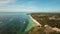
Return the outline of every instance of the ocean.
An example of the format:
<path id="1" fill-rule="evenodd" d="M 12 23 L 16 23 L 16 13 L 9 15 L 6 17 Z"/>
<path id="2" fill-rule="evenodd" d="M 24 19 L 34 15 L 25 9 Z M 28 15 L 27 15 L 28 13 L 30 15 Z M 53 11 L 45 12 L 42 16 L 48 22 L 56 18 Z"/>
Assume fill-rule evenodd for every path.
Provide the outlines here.
<path id="1" fill-rule="evenodd" d="M 28 17 L 30 16 L 26 15 L 30 13 L 22 12 L 0 12 L 0 34 L 23 34 L 30 29 L 32 29 L 30 28 L 34 25 L 32 23 L 34 22 Z"/>

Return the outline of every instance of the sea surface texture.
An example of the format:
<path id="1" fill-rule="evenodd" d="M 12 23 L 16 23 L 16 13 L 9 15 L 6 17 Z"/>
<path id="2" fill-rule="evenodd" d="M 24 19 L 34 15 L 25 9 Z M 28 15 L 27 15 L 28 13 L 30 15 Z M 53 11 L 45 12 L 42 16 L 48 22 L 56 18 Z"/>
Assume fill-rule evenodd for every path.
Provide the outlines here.
<path id="1" fill-rule="evenodd" d="M 27 27 L 29 23 L 29 16 L 28 18 L 27 13 L 22 12 L 24 13 L 14 12 L 0 12 L 0 34 L 22 34 L 26 31 L 25 30 Z"/>

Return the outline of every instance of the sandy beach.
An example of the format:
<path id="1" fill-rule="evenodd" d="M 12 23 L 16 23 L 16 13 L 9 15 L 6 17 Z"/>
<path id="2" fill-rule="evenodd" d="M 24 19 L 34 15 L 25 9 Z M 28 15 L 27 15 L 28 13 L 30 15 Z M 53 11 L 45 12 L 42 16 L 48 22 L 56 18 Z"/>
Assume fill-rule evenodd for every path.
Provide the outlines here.
<path id="1" fill-rule="evenodd" d="M 37 26 L 41 26 L 41 24 L 39 24 L 39 22 L 34 19 L 31 15 L 28 15 Z"/>

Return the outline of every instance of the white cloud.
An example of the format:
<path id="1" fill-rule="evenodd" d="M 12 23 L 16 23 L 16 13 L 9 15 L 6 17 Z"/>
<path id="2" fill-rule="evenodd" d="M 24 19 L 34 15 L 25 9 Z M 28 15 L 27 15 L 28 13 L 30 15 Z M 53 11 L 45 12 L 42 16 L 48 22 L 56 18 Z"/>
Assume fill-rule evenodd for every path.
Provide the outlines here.
<path id="1" fill-rule="evenodd" d="M 15 0 L 0 0 L 0 6 L 10 3 L 17 1 Z"/>
<path id="2" fill-rule="evenodd" d="M 6 8 L 2 8 L 1 7 L 0 12 L 32 12 L 39 11 L 34 9 L 30 9 L 18 8 L 20 9 L 16 8 L 12 8 L 8 9 Z"/>
<path id="3" fill-rule="evenodd" d="M 60 10 L 58 9 L 32 9 L 20 8 L 0 8 L 0 12 L 59 12 Z"/>
<path id="4" fill-rule="evenodd" d="M 30 12 L 31 10 L 31 12 L 35 10 L 25 9 L 16 9 L 10 8 L 12 9 L 0 9 L 0 12 L 16 12 L 14 11 L 19 12 Z"/>

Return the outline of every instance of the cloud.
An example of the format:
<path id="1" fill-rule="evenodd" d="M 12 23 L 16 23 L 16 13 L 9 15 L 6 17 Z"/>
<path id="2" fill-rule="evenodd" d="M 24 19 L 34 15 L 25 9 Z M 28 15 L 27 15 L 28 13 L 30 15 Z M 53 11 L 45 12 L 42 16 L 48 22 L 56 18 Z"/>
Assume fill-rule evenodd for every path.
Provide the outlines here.
<path id="1" fill-rule="evenodd" d="M 2 8 L 1 7 L 0 12 L 34 12 L 39 10 L 34 9 L 30 9 L 20 8 Z"/>
<path id="2" fill-rule="evenodd" d="M 60 10 L 56 9 L 57 10 L 47 9 L 30 9 L 18 8 L 20 9 L 16 8 L 12 8 L 8 9 L 6 8 L 2 8 L 4 9 L 0 9 L 0 12 L 59 12 Z"/>
<path id="3" fill-rule="evenodd" d="M 0 0 L 0 6 L 10 3 L 17 1 L 15 0 Z"/>

